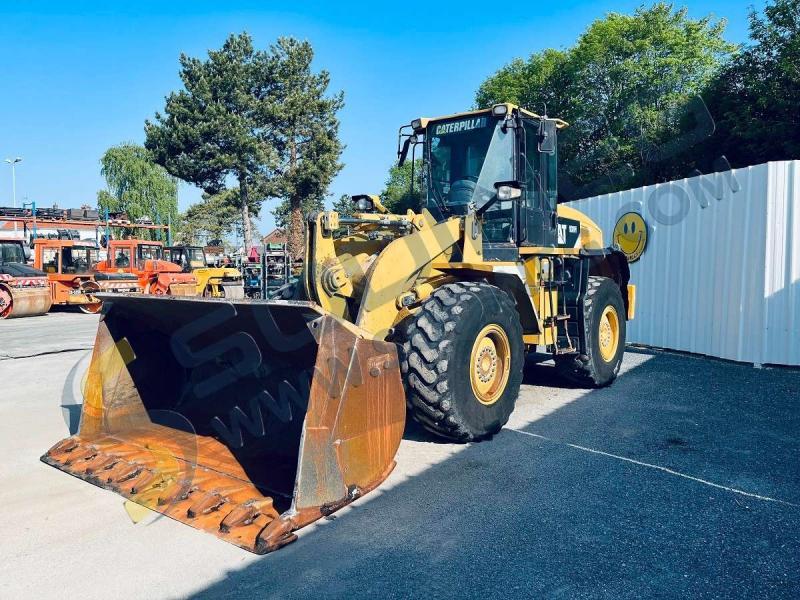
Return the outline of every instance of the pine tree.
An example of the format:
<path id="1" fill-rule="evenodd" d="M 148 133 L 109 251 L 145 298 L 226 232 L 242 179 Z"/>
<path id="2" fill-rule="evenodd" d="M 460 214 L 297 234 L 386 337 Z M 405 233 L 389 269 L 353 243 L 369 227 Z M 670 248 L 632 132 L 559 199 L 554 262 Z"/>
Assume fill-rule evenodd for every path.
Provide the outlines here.
<path id="1" fill-rule="evenodd" d="M 209 51 L 207 60 L 180 55 L 180 75 L 184 88 L 167 96 L 164 112 L 145 124 L 146 146 L 170 173 L 203 188 L 209 195 L 224 191 L 232 178 L 238 183 L 238 208 L 241 213 L 245 251 L 249 251 L 253 241 L 251 221 L 265 198 L 286 198 L 291 208 L 290 246 L 294 256 L 302 255 L 303 242 L 302 201 L 306 198 L 323 197 L 329 183 L 341 167 L 337 160 L 341 152 L 336 114 L 343 104 L 341 92 L 328 99 L 329 74 L 325 71 L 311 73 L 313 53 L 310 43 L 282 37 L 266 51 L 256 50 L 249 34 L 230 35 L 220 50 Z"/>
<path id="2" fill-rule="evenodd" d="M 303 257 L 305 227 L 303 213 L 304 204 L 310 207 L 320 204 L 332 179 L 343 168 L 339 160 L 343 147 L 338 138 L 339 121 L 336 114 L 343 106 L 343 96 L 341 92 L 329 97 L 327 93 L 330 77 L 327 71 L 312 72 L 313 49 L 309 43 L 281 37 L 272 49 L 271 60 L 273 75 L 281 84 L 275 105 L 275 126 L 272 139 L 280 160 L 277 170 L 279 176 L 276 180 L 276 195 L 287 200 L 289 206 L 287 240 L 289 253 L 295 260 Z"/>

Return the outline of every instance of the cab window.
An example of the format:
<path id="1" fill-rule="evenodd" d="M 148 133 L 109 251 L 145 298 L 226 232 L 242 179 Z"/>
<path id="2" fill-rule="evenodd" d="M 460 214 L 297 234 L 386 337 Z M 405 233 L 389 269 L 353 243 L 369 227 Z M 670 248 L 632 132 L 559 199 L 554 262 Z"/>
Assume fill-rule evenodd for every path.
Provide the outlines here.
<path id="1" fill-rule="evenodd" d="M 73 274 L 85 274 L 93 270 L 97 261 L 93 259 L 92 250 L 84 247 L 65 247 L 62 252 L 62 272 Z"/>
<path id="2" fill-rule="evenodd" d="M 114 263 L 115 267 L 120 268 L 125 268 L 130 267 L 131 262 L 131 252 L 129 248 L 117 248 L 114 255 Z"/>
<path id="3" fill-rule="evenodd" d="M 186 267 L 186 260 L 182 249 L 176 249 L 168 249 L 164 251 L 164 255 L 165 259 L 169 261 L 182 267 Z"/>
<path id="4" fill-rule="evenodd" d="M 539 135 L 539 121 L 526 121 L 524 123 L 524 146 L 522 154 L 526 192 L 522 218 L 525 230 L 522 243 L 527 245 L 548 246 L 555 244 L 556 185 L 556 156 L 541 153 L 538 149 Z"/>
<path id="5" fill-rule="evenodd" d="M 48 273 L 58 273 L 59 252 L 57 248 L 44 248 L 42 254 L 42 270 Z"/>
<path id="6" fill-rule="evenodd" d="M 476 116 L 440 122 L 431 125 L 427 136 L 428 184 L 429 208 L 444 208 L 452 214 L 465 214 L 471 205 L 479 209 L 496 196 L 495 184 L 515 179 L 515 137 L 513 129 L 506 129 L 497 119 L 486 116 Z M 513 201 L 496 201 L 483 215 L 483 239 L 486 244 L 514 244 L 515 234 L 514 223 L 515 205 Z"/>
<path id="7" fill-rule="evenodd" d="M 143 245 L 138 245 L 138 265 L 140 269 L 142 269 L 146 260 L 158 260 L 162 257 L 161 246 L 155 245 Z"/>

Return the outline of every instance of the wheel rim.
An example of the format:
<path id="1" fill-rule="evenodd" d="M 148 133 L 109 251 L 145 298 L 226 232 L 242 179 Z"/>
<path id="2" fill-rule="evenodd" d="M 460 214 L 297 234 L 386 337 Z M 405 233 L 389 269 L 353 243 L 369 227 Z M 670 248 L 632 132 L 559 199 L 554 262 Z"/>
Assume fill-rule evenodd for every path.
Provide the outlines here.
<path id="1" fill-rule="evenodd" d="M 492 324 L 484 327 L 476 337 L 470 357 L 470 377 L 472 389 L 478 401 L 484 405 L 492 405 L 499 399 L 506 387 L 509 377 L 511 352 L 510 345 L 507 335 L 500 326 Z"/>
<path id="2" fill-rule="evenodd" d="M 13 306 L 13 298 L 9 290 L 2 286 L 0 286 L 0 319 L 3 319 L 7 317 L 11 314 Z"/>
<path id="3" fill-rule="evenodd" d="M 603 312 L 599 324 L 599 346 L 602 359 L 606 362 L 611 362 L 616 355 L 619 347 L 620 326 L 619 319 L 616 309 L 612 306 L 607 306 Z"/>
<path id="4" fill-rule="evenodd" d="M 80 310 L 87 314 L 97 314 L 102 308 L 102 302 L 93 303 L 90 304 L 80 305 Z"/>

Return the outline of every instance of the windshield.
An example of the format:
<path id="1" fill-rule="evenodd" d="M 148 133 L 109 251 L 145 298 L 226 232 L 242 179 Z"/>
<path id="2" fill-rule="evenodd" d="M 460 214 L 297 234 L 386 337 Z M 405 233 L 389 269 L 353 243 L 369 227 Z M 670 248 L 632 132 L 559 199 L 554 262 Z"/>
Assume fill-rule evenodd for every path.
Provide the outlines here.
<path id="1" fill-rule="evenodd" d="M 144 262 L 148 260 L 160 260 L 162 256 L 162 248 L 160 245 L 140 244 L 138 247 L 138 268 L 143 269 L 144 267 Z"/>
<path id="2" fill-rule="evenodd" d="M 165 249 L 165 255 L 166 259 L 184 268 L 194 269 L 207 267 L 206 257 L 202 248 L 194 247 L 187 248 L 181 247 Z"/>
<path id="3" fill-rule="evenodd" d="M 428 180 L 429 198 L 438 206 L 446 206 L 449 211 L 458 214 L 466 213 L 468 204 L 474 203 L 477 209 L 496 195 L 495 182 L 514 180 L 514 143 L 513 130 L 503 131 L 502 123 L 487 116 L 479 116 L 432 123 L 428 128 Z"/>
<path id="4" fill-rule="evenodd" d="M 18 242 L 0 241 L 0 264 L 15 263 L 26 263 L 22 244 Z"/>
<path id="5" fill-rule="evenodd" d="M 96 267 L 100 260 L 99 255 L 99 250 L 86 247 L 65 247 L 62 251 L 62 272 L 66 274 L 87 274 L 96 271 Z"/>
<path id="6" fill-rule="evenodd" d="M 114 266 L 118 268 L 125 268 L 130 267 L 131 263 L 130 260 L 131 256 L 131 252 L 130 248 L 125 247 L 121 247 L 116 249 L 114 253 Z"/>
<path id="7" fill-rule="evenodd" d="M 206 262 L 204 254 L 202 248 L 187 248 L 186 251 L 188 255 L 189 263 L 191 268 L 202 268 L 206 266 Z"/>

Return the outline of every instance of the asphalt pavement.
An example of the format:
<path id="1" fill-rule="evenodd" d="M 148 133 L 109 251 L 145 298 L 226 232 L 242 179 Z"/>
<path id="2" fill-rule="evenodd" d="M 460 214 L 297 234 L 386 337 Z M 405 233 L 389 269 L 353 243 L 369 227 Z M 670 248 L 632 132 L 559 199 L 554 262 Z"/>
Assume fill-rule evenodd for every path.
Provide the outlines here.
<path id="1" fill-rule="evenodd" d="M 378 595 L 384 598 L 522 596 L 542 598 L 739 597 L 798 598 L 800 590 L 800 370 L 756 369 L 751 366 L 648 350 L 632 350 L 626 354 L 622 374 L 613 387 L 590 391 L 572 388 L 557 377 L 550 362 L 529 359 L 518 406 L 507 427 L 490 441 L 466 445 L 443 443 L 409 423 L 393 474 L 379 489 L 330 517 L 300 531 L 299 541 L 261 558 L 167 518 L 151 517 L 134 525 L 118 497 L 38 462 L 42 453 L 77 427 L 83 377 L 98 317 L 62 311 L 41 317 L 0 322 L 0 588 L 0 597 L 163 598 L 332 597 Z"/>

